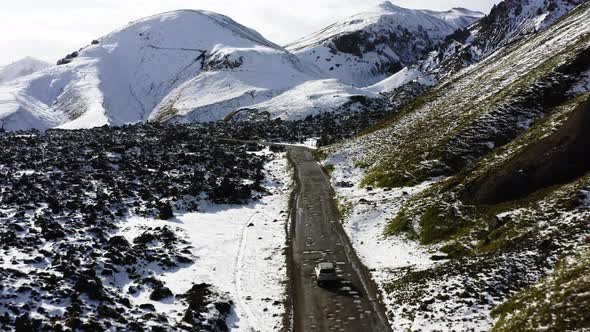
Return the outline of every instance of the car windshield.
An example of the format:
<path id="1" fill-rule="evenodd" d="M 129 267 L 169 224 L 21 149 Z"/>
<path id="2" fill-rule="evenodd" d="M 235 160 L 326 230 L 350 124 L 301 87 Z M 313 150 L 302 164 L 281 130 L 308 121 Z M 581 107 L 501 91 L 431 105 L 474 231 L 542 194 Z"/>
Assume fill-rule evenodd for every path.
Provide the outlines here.
<path id="1" fill-rule="evenodd" d="M 335 273 L 335 270 L 333 269 L 321 269 L 321 273 L 328 273 L 332 274 L 330 273 Z"/>

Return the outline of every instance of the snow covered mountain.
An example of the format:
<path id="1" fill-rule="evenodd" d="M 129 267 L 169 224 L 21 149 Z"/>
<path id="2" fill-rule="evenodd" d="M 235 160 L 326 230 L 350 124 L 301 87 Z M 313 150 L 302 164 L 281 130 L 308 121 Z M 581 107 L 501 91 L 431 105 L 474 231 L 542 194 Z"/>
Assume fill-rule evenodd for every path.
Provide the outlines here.
<path id="1" fill-rule="evenodd" d="M 329 76 L 355 86 L 366 86 L 374 84 L 397 72 L 405 66 L 412 64 L 423 58 L 457 29 L 464 28 L 484 16 L 482 13 L 470 11 L 462 8 L 457 8 L 444 12 L 425 10 L 415 10 L 398 7 L 387 1 L 369 11 L 351 17 L 333 24 L 316 33 L 287 45 L 286 48 L 306 61 L 319 67 Z"/>
<path id="2" fill-rule="evenodd" d="M 51 64 L 41 60 L 36 59 L 32 57 L 26 57 L 22 59 L 8 65 L 0 67 L 0 84 L 6 82 L 25 76 L 26 76 L 51 66 Z"/>
<path id="3" fill-rule="evenodd" d="M 0 118 L 5 129 L 12 130 L 31 128 L 84 128 L 105 125 L 119 125 L 150 120 L 161 121 L 201 121 L 220 120 L 237 109 L 264 102 L 281 95 L 291 88 L 322 78 L 316 69 L 306 66 L 295 56 L 264 38 L 256 32 L 237 23 L 225 16 L 209 12 L 184 10 L 161 14 L 137 21 L 96 41 L 59 61 L 60 65 L 0 86 Z M 342 99 L 349 95 L 367 94 L 336 82 L 330 86 Z M 328 110 L 335 99 L 329 100 Z"/>
<path id="4" fill-rule="evenodd" d="M 32 75 L 0 85 L 0 122 L 5 129 L 12 130 L 32 128 L 44 129 L 57 127 L 70 129 L 151 121 L 198 122 L 223 119 L 239 110 L 250 109 L 286 119 L 296 119 L 320 112 L 338 110 L 352 100 L 376 97 L 414 80 L 423 85 L 433 85 L 436 80 L 479 60 L 526 35 L 548 26 L 583 0 L 508 0 L 496 6 L 489 15 L 479 21 L 483 14 L 459 8 L 444 12 L 404 9 L 386 1 L 374 9 L 339 22 L 283 48 L 267 40 L 259 34 L 222 15 L 203 11 L 175 11 L 142 19 L 93 42 L 89 45 L 59 61 L 59 66 L 48 68 Z M 442 44 L 438 52 L 427 53 Z M 417 60 L 427 58 L 417 66 Z"/>
<path id="5" fill-rule="evenodd" d="M 32 128 L 45 129 L 57 127 L 71 129 L 152 121 L 201 122 L 220 120 L 237 111 L 246 108 L 271 113 L 273 117 L 298 118 L 321 111 L 335 110 L 355 97 L 377 97 L 375 93 L 354 88 L 324 76 L 317 68 L 303 63 L 300 59 L 283 48 L 267 40 L 256 32 L 237 23 L 226 16 L 204 11 L 183 10 L 156 15 L 137 21 L 98 40 L 59 61 L 59 65 L 30 76 L 0 86 L 0 121 L 5 129 L 14 130 Z"/>
<path id="6" fill-rule="evenodd" d="M 432 52 L 422 64 L 420 68 L 422 72 L 434 73 L 441 78 L 447 77 L 451 74 L 490 55 L 502 47 L 515 42 L 526 36 L 541 30 L 551 25 L 578 5 L 587 1 L 585 0 L 506 0 L 494 6 L 489 15 L 478 21 L 464 30 L 460 30 L 449 36 L 439 50 Z"/>

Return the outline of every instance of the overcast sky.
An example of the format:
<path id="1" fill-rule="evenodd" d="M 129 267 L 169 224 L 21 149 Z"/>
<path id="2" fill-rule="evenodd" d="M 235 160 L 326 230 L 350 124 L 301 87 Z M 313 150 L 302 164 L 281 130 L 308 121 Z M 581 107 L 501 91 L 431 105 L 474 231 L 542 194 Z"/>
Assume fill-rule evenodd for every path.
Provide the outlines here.
<path id="1" fill-rule="evenodd" d="M 371 8 L 382 0 L 165 0 L 17 0 L 3 2 L 0 6 L 0 65 L 9 63 L 28 55 L 52 62 L 87 44 L 93 39 L 97 38 L 131 21 L 160 12 L 178 9 L 204 9 L 228 15 L 240 23 L 256 30 L 275 43 L 283 44 L 315 31 L 337 20 Z M 463 7 L 488 13 L 492 5 L 500 0 L 393 0 L 392 2 L 400 6 L 410 8 L 425 8 L 437 10 L 445 10 L 455 7 Z"/>

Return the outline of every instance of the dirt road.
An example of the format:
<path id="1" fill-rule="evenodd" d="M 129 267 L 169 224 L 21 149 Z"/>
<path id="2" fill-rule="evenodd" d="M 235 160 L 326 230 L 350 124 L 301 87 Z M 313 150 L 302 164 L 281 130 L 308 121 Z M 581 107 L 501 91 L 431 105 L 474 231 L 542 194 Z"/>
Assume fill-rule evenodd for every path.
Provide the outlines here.
<path id="1" fill-rule="evenodd" d="M 383 309 L 376 299 L 376 290 L 366 271 L 355 254 L 342 227 L 338 221 L 338 215 L 330 182 L 320 166 L 315 160 L 310 150 L 302 147 L 288 147 L 289 158 L 295 167 L 297 182 L 292 204 L 291 255 L 292 300 L 293 304 L 293 330 L 306 332 L 317 331 L 391 331 Z M 316 264 L 322 261 L 333 262 L 336 266 L 340 281 L 322 289 L 316 285 L 313 269 Z"/>

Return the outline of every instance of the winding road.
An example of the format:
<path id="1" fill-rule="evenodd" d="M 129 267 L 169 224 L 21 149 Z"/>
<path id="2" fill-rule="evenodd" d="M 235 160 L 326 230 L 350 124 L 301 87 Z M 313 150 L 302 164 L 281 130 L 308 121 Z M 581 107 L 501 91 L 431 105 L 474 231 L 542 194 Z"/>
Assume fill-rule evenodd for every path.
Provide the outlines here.
<path id="1" fill-rule="evenodd" d="M 292 203 L 290 240 L 291 246 L 291 269 L 293 313 L 293 330 L 305 332 L 318 331 L 353 331 L 357 332 L 372 331 L 391 331 L 382 306 L 377 299 L 377 290 L 368 273 L 357 257 L 340 223 L 334 199 L 334 193 L 329 180 L 325 173 L 308 148 L 289 146 L 288 155 L 295 168 L 297 183 Z M 316 285 L 313 270 L 315 265 L 323 260 L 336 264 L 339 281 L 328 287 L 321 288 Z"/>

